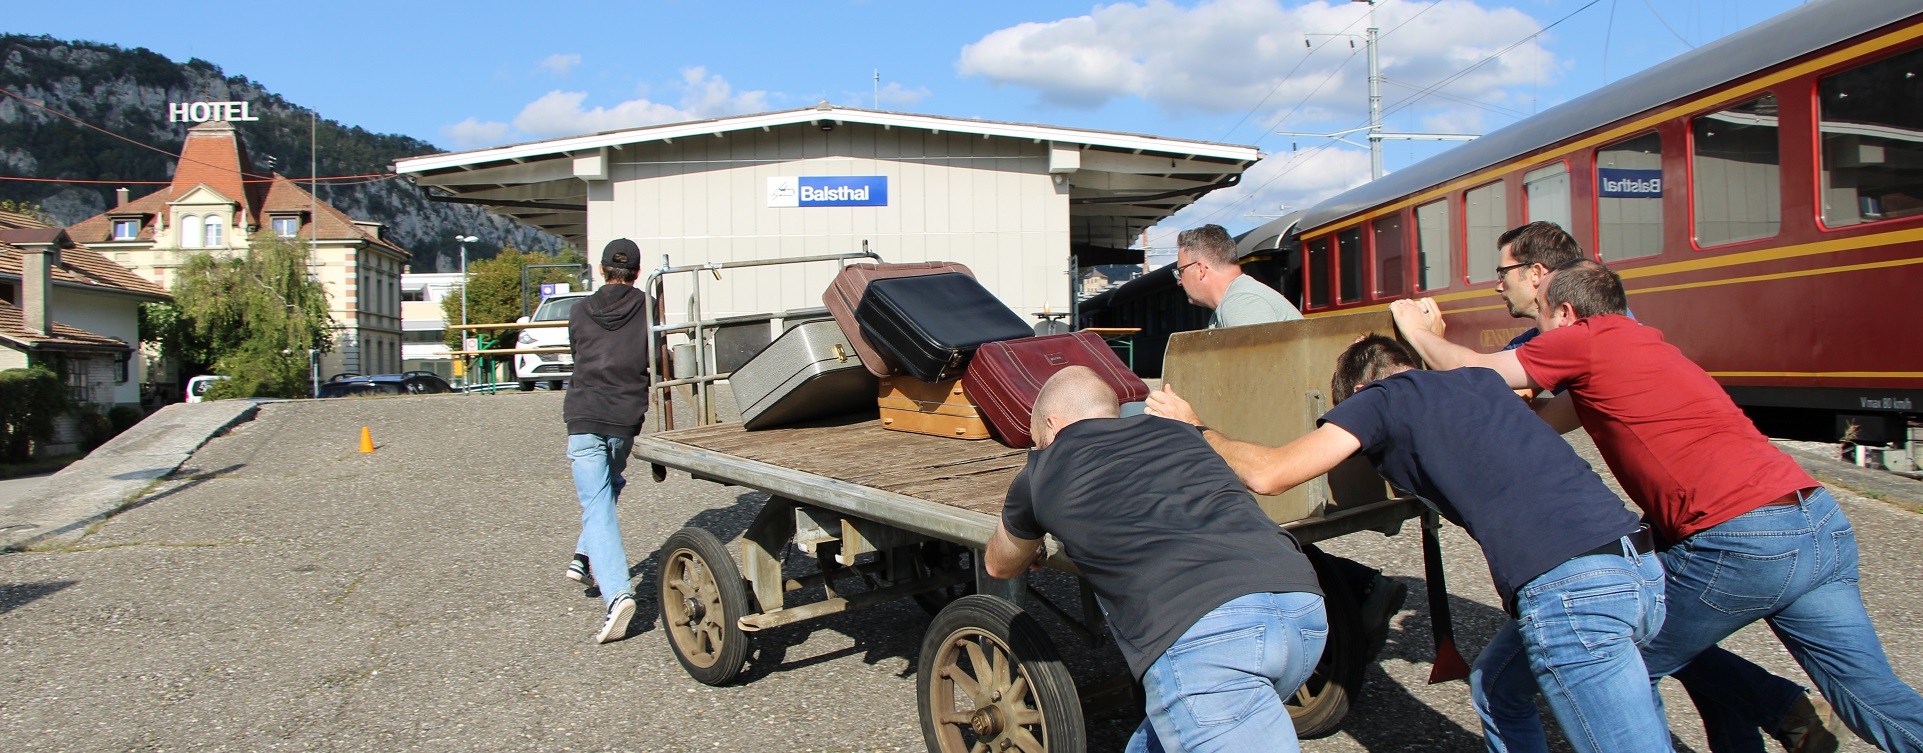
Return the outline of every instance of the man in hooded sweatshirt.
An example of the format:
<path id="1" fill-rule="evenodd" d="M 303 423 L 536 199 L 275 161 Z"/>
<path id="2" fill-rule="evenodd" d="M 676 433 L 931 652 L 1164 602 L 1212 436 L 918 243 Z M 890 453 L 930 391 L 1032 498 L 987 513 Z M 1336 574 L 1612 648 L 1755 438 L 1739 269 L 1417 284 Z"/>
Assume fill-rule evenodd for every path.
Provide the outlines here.
<path id="1" fill-rule="evenodd" d="M 633 439 L 639 433 L 648 405 L 646 295 L 634 286 L 639 268 L 640 250 L 633 241 L 623 238 L 608 242 L 601 259 L 603 286 L 571 309 L 568 327 L 575 365 L 564 403 L 564 417 L 568 433 L 568 455 L 582 511 L 582 529 L 566 576 L 574 581 L 597 586 L 607 606 L 605 622 L 595 637 L 596 644 L 624 638 L 636 607 L 629 578 L 629 566 L 615 509 Z"/>

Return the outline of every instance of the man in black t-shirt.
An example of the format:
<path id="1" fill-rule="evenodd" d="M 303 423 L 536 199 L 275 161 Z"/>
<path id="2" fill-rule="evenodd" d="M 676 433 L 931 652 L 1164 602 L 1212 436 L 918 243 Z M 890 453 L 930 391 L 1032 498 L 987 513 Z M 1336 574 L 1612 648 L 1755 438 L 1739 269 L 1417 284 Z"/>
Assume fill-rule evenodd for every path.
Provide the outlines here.
<path id="1" fill-rule="evenodd" d="M 983 557 L 988 574 L 1004 579 L 1016 576 L 1040 553 L 1044 533 L 1054 535 L 1093 589 L 1123 655 L 1147 691 L 1147 718 L 1131 738 L 1128 750 L 1298 751 L 1293 725 L 1283 702 L 1311 675 L 1327 639 L 1328 625 L 1315 573 L 1293 537 L 1273 524 L 1225 462 L 1192 426 L 1151 416 L 1118 417 L 1117 396 L 1091 369 L 1073 366 L 1052 376 L 1038 396 L 1031 419 L 1037 446 L 1008 492 L 1000 524 Z"/>
<path id="2" fill-rule="evenodd" d="M 1491 750 L 1544 750 L 1543 729 L 1532 697 L 1514 697 L 1514 673 L 1532 673 L 1573 747 L 1579 751 L 1668 751 L 1671 741 L 1639 651 L 1659 631 L 1664 615 L 1662 566 L 1651 548 L 1648 532 L 1586 462 L 1517 399 L 1500 376 L 1488 369 L 1416 371 L 1412 355 L 1394 339 L 1372 334 L 1341 354 L 1331 392 L 1338 404 L 1321 418 L 1317 429 L 1279 449 L 1237 441 L 1205 428 L 1202 434 L 1256 494 L 1278 494 L 1325 473 L 1353 454 L 1363 453 L 1386 479 L 1429 503 L 1480 543 L 1509 619 L 1478 658 L 1470 680 Z M 1192 408 L 1168 388 L 1150 397 L 1149 413 L 1201 425 Z"/>

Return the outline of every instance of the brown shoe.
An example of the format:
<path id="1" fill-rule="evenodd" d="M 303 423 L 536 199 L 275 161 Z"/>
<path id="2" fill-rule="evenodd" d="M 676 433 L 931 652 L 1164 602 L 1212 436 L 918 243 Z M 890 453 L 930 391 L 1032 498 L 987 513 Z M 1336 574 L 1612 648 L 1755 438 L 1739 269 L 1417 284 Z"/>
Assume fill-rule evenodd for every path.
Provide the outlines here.
<path id="1" fill-rule="evenodd" d="M 1832 707 L 1819 696 L 1804 696 L 1793 703 L 1777 730 L 1771 733 L 1788 753 L 1837 753 L 1841 743 L 1836 732 L 1843 728 Z"/>

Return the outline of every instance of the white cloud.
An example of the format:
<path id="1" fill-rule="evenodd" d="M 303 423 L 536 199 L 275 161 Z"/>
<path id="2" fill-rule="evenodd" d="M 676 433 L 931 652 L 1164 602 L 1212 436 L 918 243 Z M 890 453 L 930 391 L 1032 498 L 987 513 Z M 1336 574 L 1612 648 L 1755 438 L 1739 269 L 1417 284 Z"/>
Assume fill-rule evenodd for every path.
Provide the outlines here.
<path id="1" fill-rule="evenodd" d="M 538 68 L 544 69 L 557 76 L 566 76 L 572 68 L 582 63 L 582 56 L 578 54 L 564 54 L 558 53 L 551 55 L 537 63 Z"/>
<path id="2" fill-rule="evenodd" d="M 469 149 L 501 143 L 508 136 L 509 124 L 492 121 L 483 121 L 470 117 L 462 122 L 442 127 L 441 132 L 455 149 Z"/>
<path id="3" fill-rule="evenodd" d="M 1235 233 L 1268 221 L 1272 216 L 1305 209 L 1327 198 L 1366 182 L 1369 177 L 1369 157 L 1367 151 L 1339 148 L 1322 148 L 1270 155 L 1249 168 L 1237 186 L 1213 192 L 1147 231 L 1149 246 L 1172 257 L 1176 233 L 1183 229 L 1210 223 L 1223 225 Z"/>
<path id="4" fill-rule="evenodd" d="M 1363 33 L 1365 6 L 1320 0 L 1287 7 L 1279 0 L 1206 0 L 1191 9 L 1160 0 L 1099 6 L 1088 15 L 1000 29 L 961 49 L 958 71 L 993 83 L 1032 89 L 1044 104 L 1092 109 L 1120 96 L 1145 99 L 1171 111 L 1245 112 L 1266 99 L 1260 110 L 1271 117 L 1298 103 L 1338 118 L 1356 118 L 1365 113 L 1366 62 L 1359 43 L 1352 49 L 1347 38 L 1305 37 L 1310 33 Z M 1380 49 L 1386 106 L 1538 31 L 1540 23 L 1518 9 L 1485 7 L 1474 0 L 1387 3 L 1376 10 L 1376 24 L 1386 33 Z M 1564 66 L 1532 40 L 1448 85 L 1446 94 L 1476 102 L 1511 100 L 1505 88 L 1547 82 Z M 1460 103 L 1426 100 L 1423 107 L 1462 107 Z M 1317 45 L 1312 57 L 1305 38 Z"/>
<path id="5" fill-rule="evenodd" d="M 932 94 L 927 87 L 917 87 L 913 89 L 909 89 L 896 82 L 891 82 L 881 87 L 879 94 L 880 103 L 884 106 L 908 107 L 916 104 Z"/>
<path id="6" fill-rule="evenodd" d="M 737 92 L 721 75 L 711 74 L 703 66 L 684 69 L 674 86 L 681 94 L 675 105 L 652 100 L 644 96 L 606 106 L 587 106 L 588 92 L 553 90 L 524 106 L 510 123 L 472 119 L 442 128 L 444 134 L 461 148 L 500 143 L 514 136 L 537 139 L 576 135 L 755 112 L 768 109 L 768 92 L 759 90 Z M 649 88 L 643 85 L 636 92 L 645 93 Z"/>

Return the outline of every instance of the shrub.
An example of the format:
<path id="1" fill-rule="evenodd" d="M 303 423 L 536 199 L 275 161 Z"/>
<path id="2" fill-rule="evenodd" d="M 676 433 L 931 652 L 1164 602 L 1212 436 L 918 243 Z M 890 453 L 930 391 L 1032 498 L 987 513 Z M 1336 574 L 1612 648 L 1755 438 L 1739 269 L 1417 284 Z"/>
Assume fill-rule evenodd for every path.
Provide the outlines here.
<path id="1" fill-rule="evenodd" d="M 35 442 L 50 442 L 53 436 L 55 418 L 69 410 L 71 403 L 67 387 L 58 375 L 43 366 L 0 371 L 0 459 L 9 462 L 23 462 L 30 459 Z"/>
<path id="2" fill-rule="evenodd" d="M 90 451 L 106 443 L 116 433 L 109 417 L 99 406 L 84 402 L 73 411 L 73 415 L 77 422 L 82 441 L 83 448 Z"/>
<path id="3" fill-rule="evenodd" d="M 108 416 L 112 424 L 114 434 L 117 435 L 130 428 L 144 419 L 145 413 L 139 408 L 129 405 L 117 405 L 108 412 Z"/>

